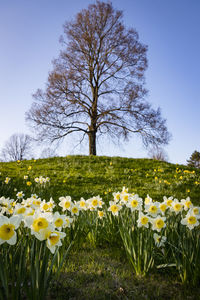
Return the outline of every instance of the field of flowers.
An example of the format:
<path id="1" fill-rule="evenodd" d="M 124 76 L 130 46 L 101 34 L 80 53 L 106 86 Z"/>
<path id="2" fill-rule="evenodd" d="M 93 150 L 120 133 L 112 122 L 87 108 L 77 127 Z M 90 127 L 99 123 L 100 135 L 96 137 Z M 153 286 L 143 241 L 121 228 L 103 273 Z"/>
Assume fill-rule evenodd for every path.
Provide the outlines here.
<path id="1" fill-rule="evenodd" d="M 78 157 L 70 157 L 47 160 L 0 163 L 0 299 L 43 299 L 47 297 L 51 282 L 55 282 L 66 268 L 66 263 L 71 253 L 87 246 L 94 249 L 118 249 L 121 253 L 125 254 L 134 275 L 139 278 L 146 278 L 149 274 L 163 270 L 185 286 L 195 288 L 199 286 L 200 280 L 200 260 L 199 221 L 200 217 L 199 194 L 200 174 L 198 170 L 151 160 L 135 160 L 119 158 L 94 158 Z M 73 185 L 71 175 L 75 175 Z M 89 186 L 89 179 L 94 184 Z M 74 188 L 74 193 L 68 193 Z"/>

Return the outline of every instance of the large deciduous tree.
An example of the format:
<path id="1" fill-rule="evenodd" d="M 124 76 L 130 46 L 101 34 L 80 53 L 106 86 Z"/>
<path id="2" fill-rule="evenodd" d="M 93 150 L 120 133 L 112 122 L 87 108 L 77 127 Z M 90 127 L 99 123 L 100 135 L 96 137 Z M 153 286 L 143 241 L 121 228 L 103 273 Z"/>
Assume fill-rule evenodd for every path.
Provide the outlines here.
<path id="1" fill-rule="evenodd" d="M 53 69 L 50 73 L 45 91 L 39 90 L 34 95 L 35 101 L 26 115 L 27 120 L 36 128 L 39 139 L 53 141 L 59 140 L 72 133 L 79 132 L 81 141 L 86 135 L 89 140 L 89 154 L 96 155 L 96 140 L 99 134 L 107 134 L 114 138 L 122 138 L 127 139 L 131 133 L 139 134 L 146 146 L 154 144 L 168 144 L 169 136 L 164 120 L 161 116 L 160 109 L 154 110 L 150 104 L 145 100 L 146 92 L 144 85 L 144 72 L 147 67 L 146 53 L 148 48 L 139 41 L 138 33 L 133 29 L 126 29 L 123 23 L 123 15 L 121 11 L 114 9 L 111 3 L 97 1 L 83 10 L 70 22 L 64 23 L 64 35 L 60 38 L 63 48 L 58 58 L 53 61 Z"/>

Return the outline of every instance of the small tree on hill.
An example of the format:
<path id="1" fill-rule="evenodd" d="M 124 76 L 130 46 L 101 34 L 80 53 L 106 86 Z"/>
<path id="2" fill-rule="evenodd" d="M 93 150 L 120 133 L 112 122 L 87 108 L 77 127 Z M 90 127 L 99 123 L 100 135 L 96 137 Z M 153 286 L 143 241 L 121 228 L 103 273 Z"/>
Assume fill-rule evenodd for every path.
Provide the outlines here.
<path id="1" fill-rule="evenodd" d="M 1 153 L 1 157 L 3 161 L 14 161 L 26 159 L 31 157 L 32 145 L 33 140 L 29 135 L 25 134 L 13 134 L 7 141 L 2 149 Z"/>
<path id="2" fill-rule="evenodd" d="M 199 168 L 200 168 L 200 152 L 196 151 L 194 151 L 190 157 L 190 159 L 186 161 L 188 162 L 188 166 Z"/>
<path id="3" fill-rule="evenodd" d="M 166 152 L 163 148 L 154 146 L 154 147 L 151 148 L 148 153 L 150 158 L 157 160 L 164 161 L 168 161 L 168 156 Z"/>
<path id="4" fill-rule="evenodd" d="M 147 46 L 141 43 L 135 29 L 126 29 L 123 23 L 123 16 L 122 11 L 115 10 L 110 2 L 97 1 L 77 14 L 73 21 L 64 23 L 64 35 L 61 39 L 63 48 L 58 59 L 53 62 L 53 70 L 49 75 L 46 89 L 37 91 L 34 96 L 35 101 L 25 117 L 35 129 L 39 140 L 58 141 L 73 133 L 79 133 L 82 141 L 87 135 L 89 142 L 89 154 L 96 155 L 96 140 L 99 135 L 106 134 L 115 139 L 123 138 L 127 140 L 130 135 L 134 133 L 140 135 L 145 146 L 155 144 L 167 144 L 169 140 L 169 135 L 164 119 L 162 119 L 160 109 L 154 110 L 144 98 L 147 92 L 144 86 L 144 73 L 147 67 L 147 60 L 146 56 Z"/>

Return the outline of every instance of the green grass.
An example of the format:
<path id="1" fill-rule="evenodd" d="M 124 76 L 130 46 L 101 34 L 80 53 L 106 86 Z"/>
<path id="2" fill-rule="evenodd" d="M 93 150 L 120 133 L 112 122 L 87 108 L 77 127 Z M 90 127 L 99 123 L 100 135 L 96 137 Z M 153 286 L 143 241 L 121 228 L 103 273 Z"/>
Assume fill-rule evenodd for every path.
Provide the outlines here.
<path id="1" fill-rule="evenodd" d="M 124 300 L 128 299 L 141 300 L 170 300 L 174 299 L 179 300 L 194 300 L 199 299 L 200 288 L 183 287 L 176 279 L 176 274 L 168 271 L 169 270 L 152 272 L 145 277 L 136 277 L 133 273 L 131 268 L 122 252 L 115 249 L 104 248 L 102 249 L 92 249 L 84 246 L 82 249 L 74 251 L 68 258 L 65 269 L 58 281 L 54 281 L 50 290 L 48 300 L 58 299 L 59 300 L 75 299 L 88 300 L 98 300 L 119 299 Z"/>
<path id="2" fill-rule="evenodd" d="M 162 196 L 173 196 L 180 199 L 190 196 L 193 203 L 198 204 L 199 200 L 200 186 L 200 170 L 182 165 L 177 165 L 150 159 L 138 159 L 115 157 L 74 156 L 60 157 L 45 159 L 40 159 L 34 162 L 34 160 L 18 162 L 0 163 L 0 195 L 15 197 L 16 191 L 23 190 L 26 198 L 36 191 L 41 197 L 46 198 L 52 197 L 56 202 L 60 196 L 70 195 L 73 200 L 78 200 L 82 197 L 87 198 L 98 194 L 106 200 L 112 198 L 112 192 L 121 190 L 124 185 L 129 188 L 129 191 L 137 193 L 144 198 L 148 193 L 154 200 L 162 201 Z M 34 178 L 39 176 L 50 177 L 50 184 L 47 189 L 42 189 L 34 182 Z M 28 181 L 32 181 L 32 186 L 27 186 L 23 175 L 29 175 Z M 12 178 L 8 185 L 4 184 L 5 177 Z M 32 170 L 27 170 L 30 165 Z"/>

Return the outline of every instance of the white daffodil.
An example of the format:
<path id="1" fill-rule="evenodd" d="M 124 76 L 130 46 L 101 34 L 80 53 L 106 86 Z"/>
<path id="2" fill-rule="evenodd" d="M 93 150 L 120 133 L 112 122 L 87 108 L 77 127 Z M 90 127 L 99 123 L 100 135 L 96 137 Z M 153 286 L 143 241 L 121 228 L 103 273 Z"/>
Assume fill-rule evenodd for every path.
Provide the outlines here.
<path id="1" fill-rule="evenodd" d="M 0 199 L 0 211 L 2 215 L 5 214 L 12 214 L 13 210 L 13 203 L 15 203 L 13 199 L 2 197 Z"/>
<path id="2" fill-rule="evenodd" d="M 149 226 L 150 218 L 149 216 L 144 214 L 140 211 L 139 214 L 137 222 L 139 228 L 140 227 L 144 227 L 148 228 Z"/>
<path id="3" fill-rule="evenodd" d="M 70 227 L 72 222 L 73 222 L 73 218 L 68 217 L 70 216 L 65 216 L 65 219 L 66 223 L 64 227 L 64 228 L 68 227 L 69 228 Z"/>
<path id="4" fill-rule="evenodd" d="M 167 238 L 165 236 L 161 236 L 156 233 L 154 233 L 153 236 L 155 243 L 156 246 L 159 247 L 163 247 L 165 243 Z"/>
<path id="5" fill-rule="evenodd" d="M 188 212 L 185 218 L 182 219 L 181 222 L 182 225 L 186 225 L 190 230 L 195 229 L 193 228 L 199 225 L 199 222 L 197 218 L 192 212 Z"/>
<path id="6" fill-rule="evenodd" d="M 11 179 L 12 178 L 6 177 L 5 181 L 4 181 L 7 185 Z"/>
<path id="7" fill-rule="evenodd" d="M 40 206 L 42 202 L 43 201 L 39 198 L 33 198 L 32 203 L 32 207 L 36 209 L 36 208 L 40 208 Z"/>
<path id="8" fill-rule="evenodd" d="M 88 206 L 88 208 L 93 210 L 97 210 L 98 206 L 99 208 L 99 203 L 102 199 L 101 200 L 100 196 L 96 196 L 94 197 L 93 197 L 87 200 Z"/>
<path id="9" fill-rule="evenodd" d="M 160 212 L 160 207 L 159 209 L 160 203 L 158 202 L 152 202 L 152 203 L 145 205 L 145 212 L 146 212 L 150 215 L 154 217 L 158 215 L 157 214 Z"/>
<path id="10" fill-rule="evenodd" d="M 161 202 L 159 205 L 159 208 L 162 215 L 164 215 L 166 211 L 168 208 L 167 204 L 165 202 Z"/>
<path id="11" fill-rule="evenodd" d="M 113 201 L 109 201 L 110 208 L 109 206 L 108 211 L 111 211 L 114 216 L 118 216 L 118 212 L 121 210 L 122 206 Z"/>
<path id="12" fill-rule="evenodd" d="M 71 206 L 72 204 L 71 197 L 69 196 L 65 196 L 67 197 L 60 197 L 59 199 L 60 201 L 58 205 L 61 207 L 62 207 L 63 212 L 64 211 L 69 210 L 71 210 Z"/>
<path id="13" fill-rule="evenodd" d="M 46 201 L 47 200 L 43 200 L 40 205 L 40 208 L 41 212 L 48 212 L 52 211 L 52 207 L 50 206 L 49 205 Z"/>
<path id="14" fill-rule="evenodd" d="M 59 212 L 56 211 L 53 215 L 52 223 L 54 227 L 58 229 L 60 232 L 62 228 L 65 227 L 66 223 L 67 223 L 65 219 L 66 219 L 66 216 L 64 215 L 60 215 Z"/>
<path id="15" fill-rule="evenodd" d="M 63 232 L 58 231 L 54 231 L 50 233 L 47 238 L 47 246 L 53 255 L 54 251 L 55 253 L 56 247 L 58 247 L 62 245 L 61 240 L 62 239 L 67 235 Z"/>
<path id="16" fill-rule="evenodd" d="M 192 203 L 190 199 L 190 197 L 185 198 L 187 199 L 182 199 L 181 202 L 183 204 L 184 208 L 185 211 L 186 209 L 186 211 L 193 207 Z"/>
<path id="17" fill-rule="evenodd" d="M 114 200 L 115 202 L 119 202 L 119 201 L 121 197 L 121 193 L 119 192 L 116 193 L 115 191 L 113 194 Z"/>
<path id="18" fill-rule="evenodd" d="M 28 216 L 24 218 L 24 220 L 25 226 L 29 227 L 31 230 L 31 234 L 39 233 L 40 231 L 40 230 L 48 228 L 51 224 L 52 220 L 52 214 L 50 213 L 42 213 L 38 211 L 32 216 Z"/>
<path id="19" fill-rule="evenodd" d="M 173 201 L 173 197 L 172 196 L 167 198 L 166 196 L 163 197 L 164 203 L 168 206 L 166 207 L 171 207 Z"/>
<path id="20" fill-rule="evenodd" d="M 121 193 L 120 200 L 120 204 L 127 204 L 127 203 L 131 198 L 131 194 L 127 193 L 125 191 Z"/>
<path id="21" fill-rule="evenodd" d="M 132 195 L 126 205 L 128 207 L 132 210 L 131 211 L 137 210 L 141 210 L 142 209 L 142 205 L 143 203 L 142 199 L 137 196 L 139 195 L 134 195 L 133 197 Z"/>
<path id="22" fill-rule="evenodd" d="M 183 208 L 183 204 L 176 199 L 174 199 L 171 205 L 170 210 L 176 213 L 177 214 L 181 212 Z"/>
<path id="23" fill-rule="evenodd" d="M 2 244 L 5 242 L 6 242 L 11 245 L 13 245 L 17 242 L 16 241 L 17 236 L 15 231 L 19 226 L 21 222 L 21 218 L 18 216 L 12 216 L 9 218 L 5 216 L 0 216 L 0 244 Z"/>
<path id="24" fill-rule="evenodd" d="M 87 210 L 88 206 L 88 204 L 86 200 L 82 197 L 81 197 L 80 201 L 77 202 L 77 203 L 79 206 L 81 210 Z"/>
<path id="25" fill-rule="evenodd" d="M 98 210 L 98 217 L 101 219 L 105 216 L 104 211 L 100 210 Z"/>
<path id="26" fill-rule="evenodd" d="M 191 208 L 190 207 L 189 213 L 190 213 L 196 217 L 198 219 L 200 219 L 200 207 L 195 206 Z"/>
<path id="27" fill-rule="evenodd" d="M 22 190 L 20 193 L 19 191 L 16 195 L 18 199 L 22 199 L 24 196 L 24 194 Z"/>
<path id="28" fill-rule="evenodd" d="M 74 215 L 78 216 L 79 214 L 80 208 L 78 204 L 74 203 L 72 203 L 71 206 L 70 211 L 73 217 L 73 215 Z"/>
<path id="29" fill-rule="evenodd" d="M 127 188 L 124 186 L 121 193 L 123 194 L 123 193 L 127 194 L 128 192 L 128 188 Z"/>
<path id="30" fill-rule="evenodd" d="M 19 203 L 18 202 L 15 206 L 13 213 L 13 215 L 18 215 L 22 216 L 26 215 L 27 209 L 27 207 Z"/>
<path id="31" fill-rule="evenodd" d="M 151 218 L 150 223 L 151 221 L 152 226 L 152 230 L 155 230 L 159 232 L 164 228 L 166 227 L 165 221 L 166 219 L 166 217 L 157 216 L 156 218 Z"/>
<path id="32" fill-rule="evenodd" d="M 148 205 L 152 203 L 153 201 L 151 197 L 147 194 L 147 198 L 146 196 L 144 203 L 146 204 L 144 205 Z"/>

